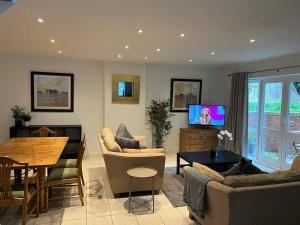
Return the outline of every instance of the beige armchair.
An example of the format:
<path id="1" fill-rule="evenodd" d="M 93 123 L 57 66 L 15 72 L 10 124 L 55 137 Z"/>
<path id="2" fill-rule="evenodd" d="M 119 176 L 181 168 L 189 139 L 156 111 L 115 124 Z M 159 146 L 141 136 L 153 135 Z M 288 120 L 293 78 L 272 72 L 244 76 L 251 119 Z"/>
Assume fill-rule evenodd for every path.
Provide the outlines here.
<path id="1" fill-rule="evenodd" d="M 127 173 L 128 169 L 136 167 L 147 167 L 152 168 L 158 171 L 158 174 L 154 178 L 154 189 L 157 193 L 161 188 L 163 183 L 163 179 L 165 162 L 165 155 L 162 149 L 160 150 L 143 149 L 134 151 L 121 152 L 117 152 L 109 151 L 106 146 L 103 138 L 101 134 L 99 134 L 99 140 L 101 147 L 107 171 L 110 184 L 113 194 L 117 197 L 121 193 L 129 192 L 129 177 Z M 135 180 L 134 178 L 132 186 L 132 192 L 141 191 L 148 191 L 152 189 L 151 179 L 141 179 Z"/>

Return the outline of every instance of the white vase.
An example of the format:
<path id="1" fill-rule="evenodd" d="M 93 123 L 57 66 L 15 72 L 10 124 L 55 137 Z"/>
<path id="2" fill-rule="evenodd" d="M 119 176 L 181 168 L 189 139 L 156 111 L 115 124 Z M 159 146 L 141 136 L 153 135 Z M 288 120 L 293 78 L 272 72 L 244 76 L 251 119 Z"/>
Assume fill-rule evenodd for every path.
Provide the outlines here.
<path id="1" fill-rule="evenodd" d="M 30 121 L 24 121 L 24 126 L 29 127 L 30 125 Z"/>

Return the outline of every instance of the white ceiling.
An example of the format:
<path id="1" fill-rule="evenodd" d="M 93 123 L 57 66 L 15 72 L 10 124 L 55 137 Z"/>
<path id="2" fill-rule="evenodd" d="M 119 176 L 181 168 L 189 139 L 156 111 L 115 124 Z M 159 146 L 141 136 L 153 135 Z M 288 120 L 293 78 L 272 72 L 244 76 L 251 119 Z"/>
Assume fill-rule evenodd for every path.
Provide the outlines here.
<path id="1" fill-rule="evenodd" d="M 158 63 L 191 64 L 188 59 L 193 59 L 192 64 L 201 64 L 216 65 L 251 61 L 300 52 L 300 12 L 300 0 L 295 0 L 22 0 L 17 4 L 0 15 L 0 53 L 7 54 L 13 54 L 46 56 L 58 56 L 58 49 L 64 52 L 58 57 L 68 57 L 93 60 L 116 61 L 145 62 L 144 56 L 147 56 L 150 63 Z M 42 25 L 35 20 L 40 17 L 46 21 Z M 137 34 L 137 28 L 143 28 L 144 34 Z M 257 39 L 253 45 L 248 42 L 251 38 Z M 186 34 L 185 38 L 178 37 L 181 32 Z M 56 40 L 55 44 L 50 43 L 51 38 Z M 129 50 L 124 49 L 125 44 L 130 46 Z M 161 53 L 156 52 L 157 47 L 161 48 Z M 117 54 L 122 54 L 122 59 L 117 58 Z M 215 56 L 210 55 L 212 51 L 216 52 Z"/>

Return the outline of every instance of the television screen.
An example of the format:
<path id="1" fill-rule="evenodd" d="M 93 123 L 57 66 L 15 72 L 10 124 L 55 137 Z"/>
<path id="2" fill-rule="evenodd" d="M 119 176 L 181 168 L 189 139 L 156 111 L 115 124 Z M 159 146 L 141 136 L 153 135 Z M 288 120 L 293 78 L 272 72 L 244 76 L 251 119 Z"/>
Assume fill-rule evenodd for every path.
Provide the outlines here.
<path id="1" fill-rule="evenodd" d="M 199 125 L 224 126 L 225 120 L 225 106 L 221 105 L 189 105 L 189 115 L 188 119 L 190 125 Z"/>

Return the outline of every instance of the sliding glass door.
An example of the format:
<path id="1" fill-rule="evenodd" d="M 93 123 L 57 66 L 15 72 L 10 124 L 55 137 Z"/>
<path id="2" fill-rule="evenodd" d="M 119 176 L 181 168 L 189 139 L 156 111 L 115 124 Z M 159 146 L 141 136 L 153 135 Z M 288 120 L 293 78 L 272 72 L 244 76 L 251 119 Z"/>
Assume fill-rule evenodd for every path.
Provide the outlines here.
<path id="1" fill-rule="evenodd" d="M 292 161 L 295 155 L 295 144 L 300 143 L 300 76 L 289 78 L 270 78 L 251 80 L 249 81 L 248 106 L 248 147 L 247 156 L 275 168 L 289 168 Z"/>

